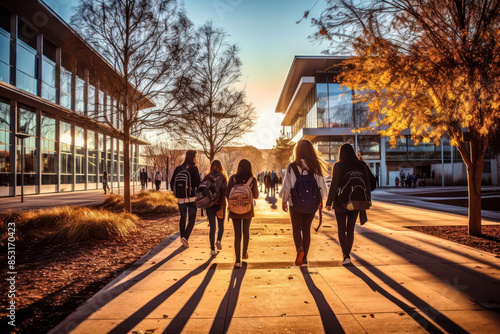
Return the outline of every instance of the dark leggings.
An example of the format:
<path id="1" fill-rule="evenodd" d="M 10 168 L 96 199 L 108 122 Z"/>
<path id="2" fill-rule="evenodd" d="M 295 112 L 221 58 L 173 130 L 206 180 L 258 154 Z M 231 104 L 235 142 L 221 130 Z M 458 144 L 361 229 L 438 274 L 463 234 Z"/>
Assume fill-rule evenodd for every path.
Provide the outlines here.
<path id="1" fill-rule="evenodd" d="M 315 214 L 303 214 L 298 212 L 290 205 L 290 214 L 292 225 L 293 233 L 293 237 L 297 253 L 301 247 L 304 252 L 304 257 L 307 257 L 308 251 L 310 246 L 311 236 L 310 231 L 312 222 L 314 218 Z"/>
<path id="2" fill-rule="evenodd" d="M 188 203 L 178 204 L 180 215 L 180 232 L 181 238 L 183 237 L 188 240 L 195 224 L 197 209 L 196 204 L 193 202 Z M 185 224 L 187 219 L 187 225 Z"/>
<path id="3" fill-rule="evenodd" d="M 219 206 L 215 204 L 215 206 L 207 208 L 206 211 L 210 227 L 209 237 L 210 239 L 210 244 L 211 250 L 215 250 L 215 239 L 216 221 L 217 219 L 218 230 L 217 241 L 221 241 L 224 231 L 224 218 L 218 218 L 216 215 L 218 211 Z"/>
<path id="4" fill-rule="evenodd" d="M 234 219 L 233 217 L 232 222 L 233 220 L 234 234 L 235 234 L 234 239 L 234 245 L 236 258 L 236 262 L 240 262 L 241 256 L 241 245 L 242 233 L 243 235 L 243 254 L 247 253 L 249 241 L 249 234 L 250 236 L 249 230 L 251 219 Z"/>
<path id="5" fill-rule="evenodd" d="M 350 257 L 350 253 L 352 249 L 354 237 L 354 230 L 359 211 L 355 210 L 353 211 L 343 212 L 339 212 L 335 211 L 336 218 L 338 227 L 338 236 L 339 240 L 342 250 L 344 258 Z"/>

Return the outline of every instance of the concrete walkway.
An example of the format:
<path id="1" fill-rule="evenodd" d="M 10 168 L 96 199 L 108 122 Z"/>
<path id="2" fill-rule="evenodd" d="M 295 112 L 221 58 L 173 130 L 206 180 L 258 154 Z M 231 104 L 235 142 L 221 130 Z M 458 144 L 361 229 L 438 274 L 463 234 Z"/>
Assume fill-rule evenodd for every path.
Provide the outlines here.
<path id="1" fill-rule="evenodd" d="M 234 257 L 232 224 L 226 223 L 222 249 L 214 258 L 209 255 L 208 227 L 205 221 L 197 225 L 190 239 L 190 249 L 183 249 L 177 234 L 170 237 L 85 303 L 50 333 L 225 333 L 386 333 L 390 332 L 431 333 L 500 333 L 500 259 L 491 254 L 406 229 L 406 225 L 449 225 L 466 224 L 466 217 L 376 201 L 369 213 L 369 222 L 363 227 L 357 225 L 352 257 L 354 265 L 343 268 L 335 221 L 332 216 L 327 216 L 319 233 L 313 233 L 308 268 L 294 266 L 295 252 L 288 215 L 260 198 L 252 225 L 248 259 L 241 269 L 233 269 Z"/>

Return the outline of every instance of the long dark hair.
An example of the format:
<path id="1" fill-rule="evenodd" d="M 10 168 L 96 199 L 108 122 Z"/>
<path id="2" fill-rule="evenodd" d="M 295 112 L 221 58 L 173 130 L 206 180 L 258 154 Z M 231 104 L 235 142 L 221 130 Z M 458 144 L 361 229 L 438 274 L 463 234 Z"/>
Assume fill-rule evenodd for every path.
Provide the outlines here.
<path id="1" fill-rule="evenodd" d="M 234 175 L 236 176 L 240 179 L 247 180 L 251 177 L 255 177 L 252 166 L 250 161 L 246 159 L 241 159 L 238 165 L 236 174 Z"/>
<path id="2" fill-rule="evenodd" d="M 297 143 L 294 148 L 294 162 L 298 165 L 303 169 L 305 168 L 301 160 L 304 160 L 306 164 L 309 171 L 320 176 L 323 176 L 323 171 L 327 172 L 327 166 L 326 162 L 319 158 L 313 145 L 309 140 L 305 139 L 300 139 Z"/>
<path id="3" fill-rule="evenodd" d="M 186 152 L 185 159 L 183 165 L 187 165 L 196 166 L 196 164 L 194 160 L 196 156 L 197 152 L 194 150 L 189 150 Z"/>
<path id="4" fill-rule="evenodd" d="M 337 162 L 343 162 L 341 163 L 351 164 L 355 163 L 359 161 L 352 146 L 348 143 L 343 143 L 345 144 L 342 144 L 339 150 L 339 157 Z"/>
<path id="5" fill-rule="evenodd" d="M 220 161 L 218 160 L 213 160 L 211 164 L 209 173 L 214 173 L 221 172 L 225 177 L 227 180 L 227 175 Z"/>

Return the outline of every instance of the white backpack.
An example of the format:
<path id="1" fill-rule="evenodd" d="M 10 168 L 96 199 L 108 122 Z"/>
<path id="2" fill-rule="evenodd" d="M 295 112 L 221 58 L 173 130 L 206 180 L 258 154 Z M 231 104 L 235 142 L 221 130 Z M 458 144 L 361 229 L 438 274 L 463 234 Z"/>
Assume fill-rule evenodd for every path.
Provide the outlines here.
<path id="1" fill-rule="evenodd" d="M 249 212 L 252 210 L 253 200 L 253 193 L 250 187 L 254 177 L 250 177 L 246 183 L 240 184 L 234 184 L 230 192 L 228 200 L 228 210 L 233 213 L 238 214 L 244 214 Z"/>

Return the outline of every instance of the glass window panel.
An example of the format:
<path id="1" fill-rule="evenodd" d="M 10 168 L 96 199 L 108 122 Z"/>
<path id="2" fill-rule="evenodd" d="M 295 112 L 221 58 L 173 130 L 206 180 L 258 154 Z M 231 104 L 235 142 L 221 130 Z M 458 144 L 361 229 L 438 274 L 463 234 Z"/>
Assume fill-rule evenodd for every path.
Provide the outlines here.
<path id="1" fill-rule="evenodd" d="M 55 103 L 56 101 L 56 90 L 55 86 L 56 80 L 56 64 L 44 56 L 42 63 L 42 96 L 43 98 Z"/>
<path id="2" fill-rule="evenodd" d="M 328 84 L 323 84 L 321 83 L 316 85 L 317 101 L 317 112 L 318 128 L 326 127 L 328 122 Z"/>
<path id="3" fill-rule="evenodd" d="M 329 95 L 329 121 L 327 127 L 354 127 L 353 120 L 352 94 L 351 90 L 346 87 L 340 87 L 340 84 L 328 84 Z"/>
<path id="4" fill-rule="evenodd" d="M 71 72 L 61 67 L 61 105 L 66 108 L 71 109 L 72 105 L 72 98 L 71 94 L 72 88 L 72 76 Z"/>
<path id="5" fill-rule="evenodd" d="M 64 122 L 60 122 L 60 148 L 61 152 L 71 153 L 72 151 L 72 141 L 71 128 L 71 124 L 66 123 Z"/>
<path id="6" fill-rule="evenodd" d="M 35 31 L 28 25 L 22 20 L 18 20 L 18 40 L 21 41 L 28 46 L 33 49 L 36 49 L 37 45 L 37 32 Z"/>
<path id="7" fill-rule="evenodd" d="M 26 74 L 32 77 L 36 77 L 36 61 L 37 57 L 36 54 L 36 50 L 23 43 L 22 41 L 18 41 L 17 56 L 17 69 L 22 71 Z"/>
<path id="8" fill-rule="evenodd" d="M 0 130 L 9 131 L 10 131 L 10 104 L 8 100 L 2 99 L 0 97 Z M 3 141 L 1 142 L 5 143 L 9 142 Z"/>
<path id="9" fill-rule="evenodd" d="M 22 133 L 28 134 L 36 137 L 36 115 L 35 111 L 31 108 L 23 105 L 19 105 L 18 110 L 18 120 L 19 118 L 18 127 L 18 131 Z"/>
<path id="10" fill-rule="evenodd" d="M 91 85 L 88 85 L 88 100 L 87 109 L 90 117 L 91 116 L 92 116 L 95 111 L 95 87 Z"/>
<path id="11" fill-rule="evenodd" d="M 0 144 L 0 173 L 8 173 L 10 169 L 10 145 L 8 145 Z"/>
<path id="12" fill-rule="evenodd" d="M 75 109 L 76 111 L 81 113 L 85 112 L 85 105 L 84 101 L 85 97 L 84 98 L 85 88 L 85 81 L 82 79 L 77 77 L 76 79 L 75 94 Z"/>
<path id="13" fill-rule="evenodd" d="M 0 28 L 0 80 L 5 82 L 10 83 L 10 37 L 8 32 Z"/>

